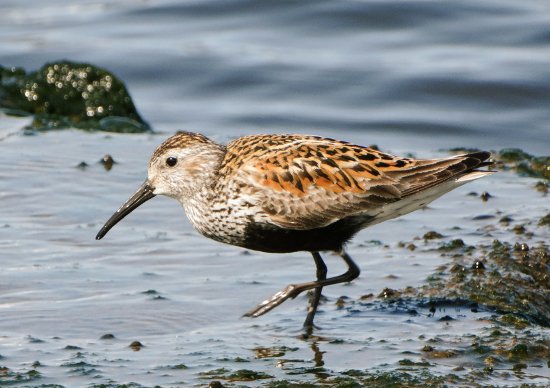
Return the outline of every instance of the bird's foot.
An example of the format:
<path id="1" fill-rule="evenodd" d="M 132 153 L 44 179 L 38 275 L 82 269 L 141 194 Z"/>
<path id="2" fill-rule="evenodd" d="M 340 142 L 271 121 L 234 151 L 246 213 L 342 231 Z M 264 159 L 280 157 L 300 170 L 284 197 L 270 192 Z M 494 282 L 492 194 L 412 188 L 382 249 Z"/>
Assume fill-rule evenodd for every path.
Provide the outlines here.
<path id="1" fill-rule="evenodd" d="M 276 293 L 268 299 L 265 300 L 258 305 L 253 309 L 244 314 L 245 317 L 251 317 L 255 318 L 260 316 L 270 311 L 285 301 L 290 298 L 294 298 L 303 290 L 295 285 L 288 285 L 285 289 L 280 291 Z"/>

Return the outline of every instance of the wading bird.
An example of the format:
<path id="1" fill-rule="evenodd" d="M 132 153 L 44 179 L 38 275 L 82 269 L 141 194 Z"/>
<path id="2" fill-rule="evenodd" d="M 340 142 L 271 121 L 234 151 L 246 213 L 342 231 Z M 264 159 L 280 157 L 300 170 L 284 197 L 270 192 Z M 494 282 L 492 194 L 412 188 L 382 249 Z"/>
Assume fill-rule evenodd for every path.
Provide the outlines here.
<path id="1" fill-rule="evenodd" d="M 252 317 L 263 315 L 285 301 L 307 290 L 314 289 L 304 326 L 311 329 L 323 286 L 352 281 L 361 271 L 344 249 L 346 243 L 361 229 L 408 213 L 423 207 L 445 193 L 469 181 L 488 175 L 492 172 L 477 169 L 489 165 L 490 152 L 478 152 L 438 159 L 417 159 L 395 156 L 370 148 L 328 138 L 300 135 L 255 135 L 238 138 L 226 146 L 215 143 L 199 133 L 179 132 L 162 143 L 154 152 L 148 165 L 148 177 L 138 190 L 113 214 L 95 237 L 99 240 L 116 224 L 137 207 L 157 195 L 165 195 L 180 201 L 192 225 L 204 236 L 225 243 L 253 250 L 277 253 L 304 251 L 311 252 L 317 269 L 315 281 L 289 285 L 244 315 Z M 321 250 L 336 252 L 349 267 L 342 275 L 327 278 L 327 268 L 320 254 Z"/>

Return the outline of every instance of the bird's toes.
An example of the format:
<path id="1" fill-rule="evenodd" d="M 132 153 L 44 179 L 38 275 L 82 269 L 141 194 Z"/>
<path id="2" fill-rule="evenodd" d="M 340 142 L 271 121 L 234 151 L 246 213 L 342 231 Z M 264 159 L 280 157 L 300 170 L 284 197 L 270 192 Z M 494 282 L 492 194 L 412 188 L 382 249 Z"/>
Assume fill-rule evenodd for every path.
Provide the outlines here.
<path id="1" fill-rule="evenodd" d="M 296 285 L 289 285 L 283 290 L 276 293 L 268 299 L 265 300 L 258 305 L 253 309 L 242 316 L 255 318 L 260 316 L 270 311 L 282 303 L 289 298 L 293 298 L 297 296 L 299 292 L 296 292 Z"/>

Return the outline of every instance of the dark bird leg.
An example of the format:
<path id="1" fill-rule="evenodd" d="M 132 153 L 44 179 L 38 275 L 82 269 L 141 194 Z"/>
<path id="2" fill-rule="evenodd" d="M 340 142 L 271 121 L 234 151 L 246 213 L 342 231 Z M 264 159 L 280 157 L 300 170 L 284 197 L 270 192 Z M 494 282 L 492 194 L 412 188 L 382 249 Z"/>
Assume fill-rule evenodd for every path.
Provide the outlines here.
<path id="1" fill-rule="evenodd" d="M 313 328 L 313 322 L 315 314 L 316 314 L 322 291 L 322 287 L 316 287 L 313 292 L 308 309 L 308 313 L 303 325 L 307 329 Z M 321 281 L 326 280 L 327 268 L 319 252 L 311 252 L 315 262 L 316 268 L 317 282 Z"/>
<path id="2" fill-rule="evenodd" d="M 326 279 L 297 284 L 288 285 L 284 290 L 278 292 L 268 299 L 264 301 L 243 316 L 252 317 L 258 317 L 268 312 L 290 298 L 294 298 L 302 292 L 316 288 L 321 288 L 325 286 L 351 281 L 359 276 L 360 270 L 351 258 L 344 250 L 338 252 L 348 266 L 348 270 L 344 273 L 340 275 Z"/>

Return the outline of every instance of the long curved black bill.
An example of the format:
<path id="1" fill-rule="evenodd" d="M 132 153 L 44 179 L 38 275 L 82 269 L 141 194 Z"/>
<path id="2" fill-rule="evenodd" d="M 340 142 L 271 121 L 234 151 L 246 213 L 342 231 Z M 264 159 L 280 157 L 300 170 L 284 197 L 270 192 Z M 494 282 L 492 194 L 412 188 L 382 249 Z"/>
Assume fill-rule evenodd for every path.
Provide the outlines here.
<path id="1" fill-rule="evenodd" d="M 133 195 L 114 213 L 104 225 L 101 229 L 96 236 L 96 240 L 99 240 L 105 236 L 109 230 L 113 227 L 126 216 L 142 204 L 155 196 L 153 193 L 153 189 L 146 180 Z"/>

